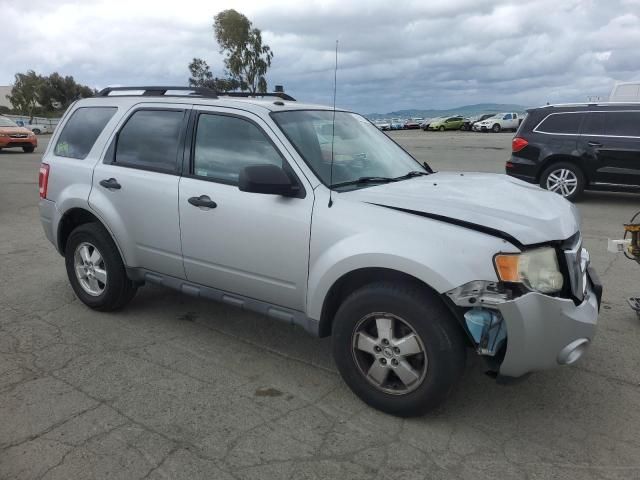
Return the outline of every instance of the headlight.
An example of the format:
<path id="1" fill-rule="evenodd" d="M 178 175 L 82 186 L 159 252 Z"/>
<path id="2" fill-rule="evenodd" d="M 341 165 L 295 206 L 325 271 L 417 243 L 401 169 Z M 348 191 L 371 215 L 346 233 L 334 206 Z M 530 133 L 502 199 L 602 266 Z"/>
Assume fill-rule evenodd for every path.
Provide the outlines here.
<path id="1" fill-rule="evenodd" d="M 8 134 L 2 133 L 0 133 L 0 137 L 8 137 Z"/>
<path id="2" fill-rule="evenodd" d="M 550 246 L 531 250 L 518 254 L 499 254 L 494 257 L 494 263 L 499 279 L 505 282 L 521 283 L 529 289 L 543 293 L 554 293 L 562 290 L 564 279 L 560 271 L 555 249 Z"/>

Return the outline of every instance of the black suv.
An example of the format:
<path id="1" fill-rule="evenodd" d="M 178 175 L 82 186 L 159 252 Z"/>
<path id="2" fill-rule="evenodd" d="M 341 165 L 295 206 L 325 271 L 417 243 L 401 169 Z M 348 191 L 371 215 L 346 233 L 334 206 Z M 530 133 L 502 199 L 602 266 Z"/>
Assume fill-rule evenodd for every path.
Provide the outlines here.
<path id="1" fill-rule="evenodd" d="M 640 191 L 640 103 L 601 103 L 595 104 L 552 105 L 528 110 L 528 115 L 519 128 L 512 142 L 512 155 L 506 166 L 506 173 L 559 194 L 570 200 L 578 198 L 584 190 Z"/>

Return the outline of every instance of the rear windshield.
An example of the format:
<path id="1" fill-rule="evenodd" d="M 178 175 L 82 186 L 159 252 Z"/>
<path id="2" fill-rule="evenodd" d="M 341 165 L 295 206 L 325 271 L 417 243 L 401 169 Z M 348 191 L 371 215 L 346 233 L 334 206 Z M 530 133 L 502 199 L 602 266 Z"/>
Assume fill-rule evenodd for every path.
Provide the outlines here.
<path id="1" fill-rule="evenodd" d="M 60 135 L 57 140 L 54 150 L 54 154 L 58 156 L 80 159 L 86 158 L 98 137 L 108 122 L 117 111 L 117 107 L 81 107 L 74 112 L 66 123 Z"/>

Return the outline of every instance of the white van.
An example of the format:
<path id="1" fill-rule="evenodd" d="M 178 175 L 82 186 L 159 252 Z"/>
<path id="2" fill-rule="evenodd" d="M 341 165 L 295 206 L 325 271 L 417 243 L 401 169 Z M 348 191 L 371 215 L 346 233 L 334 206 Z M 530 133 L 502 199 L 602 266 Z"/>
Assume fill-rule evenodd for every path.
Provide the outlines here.
<path id="1" fill-rule="evenodd" d="M 636 102 L 640 101 L 640 80 L 635 82 L 625 82 L 617 83 L 613 88 L 610 95 L 609 102 Z"/>

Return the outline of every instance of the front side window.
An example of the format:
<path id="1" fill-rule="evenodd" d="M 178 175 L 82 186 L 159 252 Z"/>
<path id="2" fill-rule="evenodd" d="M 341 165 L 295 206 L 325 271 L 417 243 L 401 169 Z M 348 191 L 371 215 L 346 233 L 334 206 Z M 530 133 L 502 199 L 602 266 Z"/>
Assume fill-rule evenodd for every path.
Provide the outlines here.
<path id="1" fill-rule="evenodd" d="M 57 140 L 53 153 L 57 156 L 81 159 L 86 158 L 98 137 L 108 122 L 117 111 L 117 107 L 81 107 L 74 111 L 64 127 Z"/>
<path id="2" fill-rule="evenodd" d="M 502 118 L 505 120 L 512 119 L 512 115 L 511 114 L 507 114 Z"/>
<path id="3" fill-rule="evenodd" d="M 232 116 L 209 114 L 199 114 L 194 148 L 193 167 L 193 174 L 212 180 L 230 184 L 237 184 L 240 172 L 245 166 L 263 164 L 274 164 L 278 166 L 283 166 L 282 157 L 263 131 L 250 121 Z"/>
<path id="4" fill-rule="evenodd" d="M 183 124 L 184 114 L 183 110 L 137 110 L 128 120 L 118 135 L 114 163 L 120 165 L 169 173 L 177 172 L 177 154 L 179 146 L 180 134 Z"/>
<path id="5" fill-rule="evenodd" d="M 640 137 L 640 111 L 635 112 L 608 112 L 605 114 L 606 118 L 605 123 L 605 131 L 606 135 L 617 136 L 636 137 Z"/>
<path id="6" fill-rule="evenodd" d="M 578 134 L 580 131 L 580 127 L 584 114 L 582 113 L 560 113 L 556 114 L 552 114 L 545 118 L 541 124 L 535 130 L 539 132 L 557 134 Z"/>
<path id="7" fill-rule="evenodd" d="M 325 185 L 333 185 L 361 180 L 367 177 L 379 177 L 391 181 L 415 171 L 427 174 L 425 169 L 406 152 L 362 116 L 347 112 L 335 112 L 335 125 L 333 125 L 333 111 L 294 110 L 272 113 L 273 118 L 304 160 Z M 333 177 L 331 180 L 331 169 L 332 151 L 333 153 Z M 366 182 L 361 182 L 357 186 L 366 186 Z"/>

